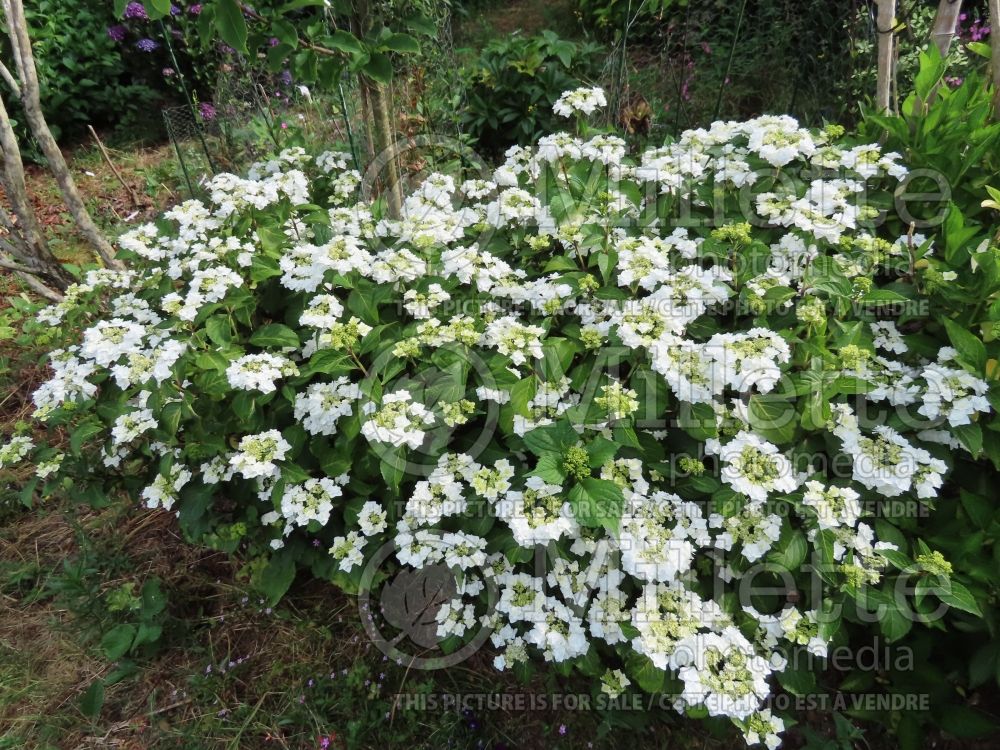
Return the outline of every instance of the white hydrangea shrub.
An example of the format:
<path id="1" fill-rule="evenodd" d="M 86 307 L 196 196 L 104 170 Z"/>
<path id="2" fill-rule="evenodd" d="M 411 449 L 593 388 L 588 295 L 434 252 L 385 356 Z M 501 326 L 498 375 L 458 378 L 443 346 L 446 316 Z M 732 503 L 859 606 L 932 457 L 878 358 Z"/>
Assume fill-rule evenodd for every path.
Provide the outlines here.
<path id="1" fill-rule="evenodd" d="M 38 481 L 49 490 L 75 471 L 85 496 L 123 486 L 150 507 L 174 511 L 189 538 L 288 561 L 353 591 L 375 549 L 391 543 L 395 565 L 414 568 L 443 563 L 462 575 L 454 598 L 437 612 L 437 635 L 457 641 L 488 625 L 497 669 L 520 668 L 530 658 L 579 667 L 613 697 L 631 685 L 674 694 L 679 712 L 730 718 L 749 742 L 776 747 L 784 724 L 766 701 L 797 652 L 824 655 L 837 625 L 836 602 L 879 583 L 887 566 L 908 558 L 890 542 L 876 539 L 868 508 L 882 497 L 935 498 L 961 445 L 951 431 L 990 410 L 986 385 L 946 348 L 931 358 L 912 351 L 899 320 L 878 316 L 879 281 L 933 247 L 880 238 L 867 195 L 892 187 L 906 169 L 875 145 L 838 145 L 831 134 L 802 130 L 792 118 L 768 116 L 686 132 L 676 142 L 629 157 L 616 135 L 553 134 L 533 148 L 514 147 L 492 175 L 463 182 L 435 173 L 410 195 L 398 220 L 355 195 L 360 179 L 345 153 L 289 150 L 251 170 L 249 179 L 220 174 L 208 184 L 208 201 L 188 201 L 119 239 L 130 270 L 94 272 L 38 317 L 45 325 L 80 326 L 83 336 L 50 354 L 51 378 L 35 392 L 35 417 L 44 427 L 71 429 L 71 453 L 36 452 Z M 775 601 L 767 614 L 731 595 L 761 562 L 785 567 L 807 594 L 806 560 L 825 567 L 822 597 Z M 588 114 L 605 102 L 599 89 L 564 94 L 556 106 L 561 115 Z M 0 467 L 25 458 L 36 446 L 19 436 L 0 449 Z M 548 569 L 536 568 L 537 549 L 547 549 Z M 487 608 L 486 583 L 498 593 Z"/>

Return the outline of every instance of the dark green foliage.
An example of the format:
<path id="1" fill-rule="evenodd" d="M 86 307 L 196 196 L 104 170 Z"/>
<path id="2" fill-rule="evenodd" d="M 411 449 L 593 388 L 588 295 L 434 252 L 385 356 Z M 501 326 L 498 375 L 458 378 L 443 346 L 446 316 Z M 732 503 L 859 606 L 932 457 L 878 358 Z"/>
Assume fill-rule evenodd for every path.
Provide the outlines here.
<path id="1" fill-rule="evenodd" d="M 463 117 L 465 129 L 479 144 L 484 153 L 497 155 L 511 145 L 531 143 L 541 135 L 565 129 L 566 121 L 552 113 L 552 105 L 562 92 L 576 87 L 600 73 L 603 62 L 602 48 L 590 42 L 576 43 L 561 38 L 551 31 L 543 31 L 540 35 L 528 37 L 516 35 L 490 42 L 467 70 L 467 102 Z"/>
<path id="2" fill-rule="evenodd" d="M 114 20 L 112 6 L 102 0 L 37 0 L 24 5 L 41 91 L 42 107 L 55 138 L 78 136 L 88 123 L 98 127 L 115 125 L 147 106 L 154 94 L 150 88 L 132 77 L 108 31 Z M 27 127 L 19 106 L 13 106 L 14 97 L 8 90 L 4 94 L 12 118 L 17 119 L 18 133 L 27 145 Z M 4 32 L 3 57 L 13 72 L 9 43 Z"/>

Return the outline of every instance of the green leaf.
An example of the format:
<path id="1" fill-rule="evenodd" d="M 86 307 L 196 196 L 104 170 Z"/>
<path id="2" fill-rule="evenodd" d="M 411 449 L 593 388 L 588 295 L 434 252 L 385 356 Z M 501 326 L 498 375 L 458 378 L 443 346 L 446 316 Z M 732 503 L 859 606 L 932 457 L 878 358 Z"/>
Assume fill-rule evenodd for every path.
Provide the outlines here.
<path id="1" fill-rule="evenodd" d="M 101 646 L 108 659 L 113 661 L 118 659 L 124 655 L 131 647 L 136 633 L 136 627 L 130 624 L 120 624 L 105 634 L 101 640 Z"/>
<path id="2" fill-rule="evenodd" d="M 150 579 L 143 586 L 141 592 L 141 614 L 144 619 L 149 619 L 161 613 L 166 608 L 166 599 L 162 592 L 160 582 L 156 579 Z"/>
<path id="3" fill-rule="evenodd" d="M 613 532 L 618 532 L 624 501 L 621 489 L 612 481 L 593 478 L 587 478 L 582 480 L 571 489 L 568 495 L 575 517 L 581 524 L 591 527 L 603 527 Z"/>
<path id="4" fill-rule="evenodd" d="M 362 68 L 363 72 L 372 79 L 380 83 L 386 84 L 390 82 L 393 74 L 391 62 L 388 56 L 382 53 L 377 52 L 373 52 L 368 61 Z"/>
<path id="5" fill-rule="evenodd" d="M 816 688 L 816 675 L 809 667 L 809 659 L 791 659 L 785 670 L 777 673 L 777 679 L 780 685 L 791 694 L 801 696 L 814 693 Z"/>
<path id="6" fill-rule="evenodd" d="M 143 4 L 146 9 L 148 17 L 152 20 L 157 20 L 166 16 L 170 13 L 171 4 L 170 0 L 144 0 Z"/>
<path id="7" fill-rule="evenodd" d="M 569 423 L 564 420 L 559 420 L 558 422 L 531 430 L 524 435 L 523 440 L 530 451 L 538 456 L 548 453 L 558 454 L 560 458 L 564 452 L 579 441 L 579 436 Z"/>
<path id="8" fill-rule="evenodd" d="M 643 690 L 649 693 L 659 693 L 664 691 L 667 676 L 667 672 L 656 667 L 650 659 L 644 655 L 636 653 L 631 649 L 627 649 L 627 654 L 625 658 L 625 669 L 627 676 Z"/>
<path id="9" fill-rule="evenodd" d="M 909 612 L 902 611 L 892 591 L 884 592 L 878 589 L 868 588 L 865 598 L 869 610 L 877 614 L 880 627 L 887 640 L 891 642 L 899 640 L 909 632 L 913 625 L 913 618 L 909 616 Z"/>
<path id="10" fill-rule="evenodd" d="M 287 464 L 282 467 L 281 472 L 281 478 L 288 484 L 299 484 L 308 480 L 311 474 L 296 464 Z"/>
<path id="11" fill-rule="evenodd" d="M 215 4 L 216 12 L 216 27 L 223 41 L 238 52 L 247 53 L 246 45 L 248 34 L 247 26 L 239 2 L 235 0 L 218 0 Z"/>
<path id="12" fill-rule="evenodd" d="M 586 446 L 586 449 L 590 458 L 590 467 L 596 469 L 602 467 L 606 462 L 614 457 L 617 452 L 619 445 L 598 435 L 591 443 Z"/>
<path id="13" fill-rule="evenodd" d="M 133 649 L 146 644 L 152 644 L 159 640 L 162 634 L 163 626 L 158 623 L 143 622 L 139 624 L 133 645 Z"/>
<path id="14" fill-rule="evenodd" d="M 983 445 L 983 435 L 981 427 L 976 423 L 956 426 L 951 428 L 953 433 L 974 458 L 978 458 L 982 451 Z"/>
<path id="15" fill-rule="evenodd" d="M 257 228 L 256 233 L 261 246 L 267 255 L 279 260 L 285 248 L 290 240 L 281 227 L 264 225 Z"/>
<path id="16" fill-rule="evenodd" d="M 950 606 L 980 617 L 982 616 L 982 612 L 974 597 L 968 589 L 963 585 L 953 580 L 949 580 L 933 590 L 941 601 Z"/>
<path id="17" fill-rule="evenodd" d="M 394 493 L 398 493 L 400 486 L 405 475 L 406 462 L 405 453 L 405 448 L 400 448 L 389 453 L 380 458 L 379 468 L 382 476 L 388 488 Z"/>
<path id="18" fill-rule="evenodd" d="M 793 403 L 787 400 L 756 395 L 751 397 L 748 411 L 751 425 L 755 431 L 768 440 L 780 444 L 789 443 L 793 440 L 799 420 Z"/>
<path id="19" fill-rule="evenodd" d="M 430 37 L 435 37 L 438 33 L 437 24 L 431 19 L 422 15 L 416 15 L 403 20 L 404 25 L 413 32 Z"/>
<path id="20" fill-rule="evenodd" d="M 808 543 L 804 534 L 799 530 L 787 527 L 783 531 L 778 541 L 767 555 L 767 559 L 771 562 L 789 571 L 796 573 L 808 554 Z"/>
<path id="21" fill-rule="evenodd" d="M 929 44 L 925 52 L 919 54 L 919 70 L 914 80 L 914 86 L 917 96 L 922 100 L 926 100 L 931 91 L 938 82 L 945 71 L 945 63 L 941 56 L 940 51 L 935 44 Z"/>
<path id="22" fill-rule="evenodd" d="M 97 678 L 88 688 L 81 697 L 79 705 L 81 712 L 87 717 L 92 719 L 97 718 L 100 713 L 104 703 L 105 697 L 105 688 L 103 680 Z"/>
<path id="23" fill-rule="evenodd" d="M 257 581 L 257 586 L 267 599 L 269 605 L 274 606 L 286 593 L 295 578 L 296 568 L 295 560 L 291 550 L 285 548 L 274 554 L 261 572 Z"/>
<path id="24" fill-rule="evenodd" d="M 215 315 L 208 318 L 205 323 L 205 327 L 206 333 L 211 341 L 221 347 L 225 347 L 232 342 L 232 327 L 228 317 L 224 315 Z"/>
<path id="25" fill-rule="evenodd" d="M 540 457 L 535 467 L 529 474 L 539 477 L 549 484 L 562 485 L 566 477 L 566 473 L 563 467 L 563 460 L 560 455 L 553 453 L 546 453 Z"/>
<path id="26" fill-rule="evenodd" d="M 712 405 L 703 403 L 690 404 L 684 402 L 677 420 L 678 426 L 694 439 L 699 440 L 704 440 L 718 436 L 717 419 Z"/>
<path id="27" fill-rule="evenodd" d="M 347 308 L 364 322 L 370 325 L 375 326 L 379 325 L 380 321 L 377 301 L 373 298 L 372 289 L 359 287 L 351 291 L 347 300 Z"/>
<path id="28" fill-rule="evenodd" d="M 946 329 L 949 339 L 961 358 L 968 364 L 972 366 L 980 373 L 984 371 L 987 358 L 986 350 L 982 341 L 978 337 L 956 322 L 948 318 L 943 318 L 942 321 Z"/>
<path id="29" fill-rule="evenodd" d="M 289 327 L 283 324 L 273 323 L 259 329 L 250 337 L 249 342 L 254 345 L 264 348 L 283 348 L 287 347 L 298 348 L 300 344 L 297 334 Z"/>
<path id="30" fill-rule="evenodd" d="M 273 36 L 283 43 L 293 48 L 297 47 L 298 41 L 298 35 L 294 25 L 291 23 L 282 19 L 276 19 L 272 24 L 271 29 Z"/>
<path id="31" fill-rule="evenodd" d="M 75 428 L 71 434 L 70 441 L 70 445 L 71 451 L 74 455 L 78 456 L 84 444 L 92 438 L 104 431 L 104 426 L 99 422 L 93 419 L 89 419 Z"/>
<path id="32" fill-rule="evenodd" d="M 510 390 L 510 405 L 516 415 L 528 416 L 528 402 L 534 398 L 537 390 L 537 379 L 533 376 L 519 381 L 512 386 Z"/>
<path id="33" fill-rule="evenodd" d="M 992 56 L 992 48 L 990 44 L 979 42 L 970 42 L 965 45 L 967 49 L 977 55 L 986 59 L 990 59 Z"/>
<path id="34" fill-rule="evenodd" d="M 241 420 L 245 422 L 249 421 L 253 416 L 256 409 L 256 397 L 254 393 L 240 390 L 233 398 L 231 402 L 231 406 L 233 413 Z"/>
<path id="35" fill-rule="evenodd" d="M 418 53 L 421 49 L 416 39 L 408 34 L 402 33 L 397 33 L 391 35 L 381 43 L 382 48 L 388 50 L 401 53 Z"/>
<path id="36" fill-rule="evenodd" d="M 321 373 L 331 375 L 338 375 L 346 373 L 356 368 L 356 366 L 347 354 L 326 348 L 315 353 L 304 367 L 300 369 L 301 375 L 310 375 L 316 373 Z"/>
<path id="37" fill-rule="evenodd" d="M 250 270 L 250 277 L 252 281 L 260 282 L 273 277 L 283 275 L 277 260 L 257 253 L 252 259 Z"/>
<path id="38" fill-rule="evenodd" d="M 285 15 L 291 11 L 309 7 L 328 6 L 329 4 L 328 0 L 290 0 L 292 1 L 281 6 L 276 12 L 280 15 Z"/>
<path id="39" fill-rule="evenodd" d="M 352 34 L 343 30 L 338 30 L 324 40 L 329 47 L 350 54 L 361 54 L 364 50 L 360 41 Z"/>
<path id="40" fill-rule="evenodd" d="M 993 503 L 985 497 L 962 490 L 960 492 L 962 505 L 969 517 L 979 528 L 984 529 L 988 528 L 992 521 L 995 513 L 995 509 Z"/>

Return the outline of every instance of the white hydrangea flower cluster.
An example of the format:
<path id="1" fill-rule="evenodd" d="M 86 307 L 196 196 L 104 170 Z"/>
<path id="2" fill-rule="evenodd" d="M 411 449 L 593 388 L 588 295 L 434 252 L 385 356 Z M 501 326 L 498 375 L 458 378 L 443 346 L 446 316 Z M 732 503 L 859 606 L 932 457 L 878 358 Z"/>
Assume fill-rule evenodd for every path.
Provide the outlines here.
<path id="1" fill-rule="evenodd" d="M 248 354 L 232 361 L 226 370 L 226 375 L 230 385 L 237 389 L 251 391 L 258 391 L 265 394 L 274 392 L 277 388 L 276 381 L 284 377 L 298 375 L 299 371 L 293 362 L 282 356 L 269 353 Z"/>
<path id="2" fill-rule="evenodd" d="M 191 501 L 227 534 L 258 549 L 305 550 L 302 560 L 344 586 L 354 585 L 377 545 L 393 544 L 395 565 L 414 569 L 443 564 L 457 573 L 456 593 L 434 613 L 439 636 L 464 638 L 487 626 L 499 670 L 533 657 L 561 663 L 614 650 L 601 689 L 612 697 L 653 675 L 670 672 L 682 686 L 677 708 L 730 717 L 749 742 L 776 747 L 784 724 L 765 707 L 770 681 L 796 649 L 826 652 L 824 614 L 796 606 L 765 614 L 712 594 L 745 578 L 755 563 L 794 560 L 795 542 L 828 554 L 836 575 L 851 583 L 878 583 L 891 549 L 865 521 L 866 502 L 905 495 L 936 498 L 958 446 L 953 428 L 971 425 L 990 410 L 987 385 L 947 348 L 929 363 L 899 321 L 852 309 L 857 325 L 841 337 L 831 323 L 876 284 L 880 267 L 904 257 L 906 246 L 869 234 L 868 182 L 890 183 L 905 174 L 897 156 L 870 145 L 843 147 L 781 115 L 740 122 L 719 122 L 632 157 L 620 137 L 553 134 L 534 147 L 513 147 L 493 173 L 459 183 L 451 175 L 430 174 L 394 218 L 356 196 L 359 176 L 344 153 L 289 149 L 254 167 L 248 179 L 222 174 L 209 181 L 207 201 L 187 201 L 166 214 L 176 232 L 147 224 L 119 239 L 135 270 L 95 272 L 38 318 L 48 323 L 83 320 L 81 341 L 50 353 L 51 376 L 34 394 L 37 418 L 59 427 L 102 403 L 108 438 L 97 453 L 112 468 L 147 466 L 146 505 L 185 512 L 189 493 L 217 492 L 231 518 Z M 711 213 L 710 198 L 753 188 L 755 219 L 706 229 L 672 222 L 681 205 Z M 860 392 L 868 404 L 913 410 L 920 424 L 869 424 L 848 403 Z M 588 115 L 606 103 L 600 89 L 581 89 L 559 98 L 559 115 Z M 31 441 L 15 437 L 0 450 L 0 469 L 31 454 Z M 816 458 L 839 447 L 850 460 L 843 476 Z M 43 464 L 54 477 L 84 460 L 69 455 Z M 543 571 L 532 564 L 543 549 L 559 553 Z M 775 179 L 779 171 L 808 170 L 804 181 Z M 496 590 L 496 608 L 486 612 L 486 591 Z M 592 174 L 599 188 L 580 193 Z"/>
<path id="3" fill-rule="evenodd" d="M 578 114 L 589 115 L 598 109 L 607 106 L 606 95 L 601 87 L 583 87 L 570 91 L 564 92 L 557 100 L 553 106 L 553 111 L 557 114 L 564 117 L 571 117 Z"/>
<path id="4" fill-rule="evenodd" d="M 30 437 L 23 436 L 13 436 L 4 444 L 0 448 L 0 468 L 9 467 L 19 463 L 32 451 L 35 446 L 34 442 Z"/>

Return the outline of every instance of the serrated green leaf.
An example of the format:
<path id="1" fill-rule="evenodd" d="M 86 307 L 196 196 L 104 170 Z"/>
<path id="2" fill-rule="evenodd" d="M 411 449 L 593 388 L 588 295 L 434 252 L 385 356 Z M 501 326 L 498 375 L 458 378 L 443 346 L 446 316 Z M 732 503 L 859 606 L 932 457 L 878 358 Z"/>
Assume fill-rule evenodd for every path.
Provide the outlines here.
<path id="1" fill-rule="evenodd" d="M 602 527 L 616 533 L 619 529 L 624 500 L 621 489 L 613 482 L 590 477 L 582 480 L 572 487 L 568 496 L 575 518 L 583 525 L 595 528 Z"/>
<path id="2" fill-rule="evenodd" d="M 278 323 L 272 323 L 257 330 L 249 339 L 249 343 L 262 348 L 275 348 L 282 349 L 287 347 L 298 348 L 300 344 L 297 334 L 288 326 Z"/>

